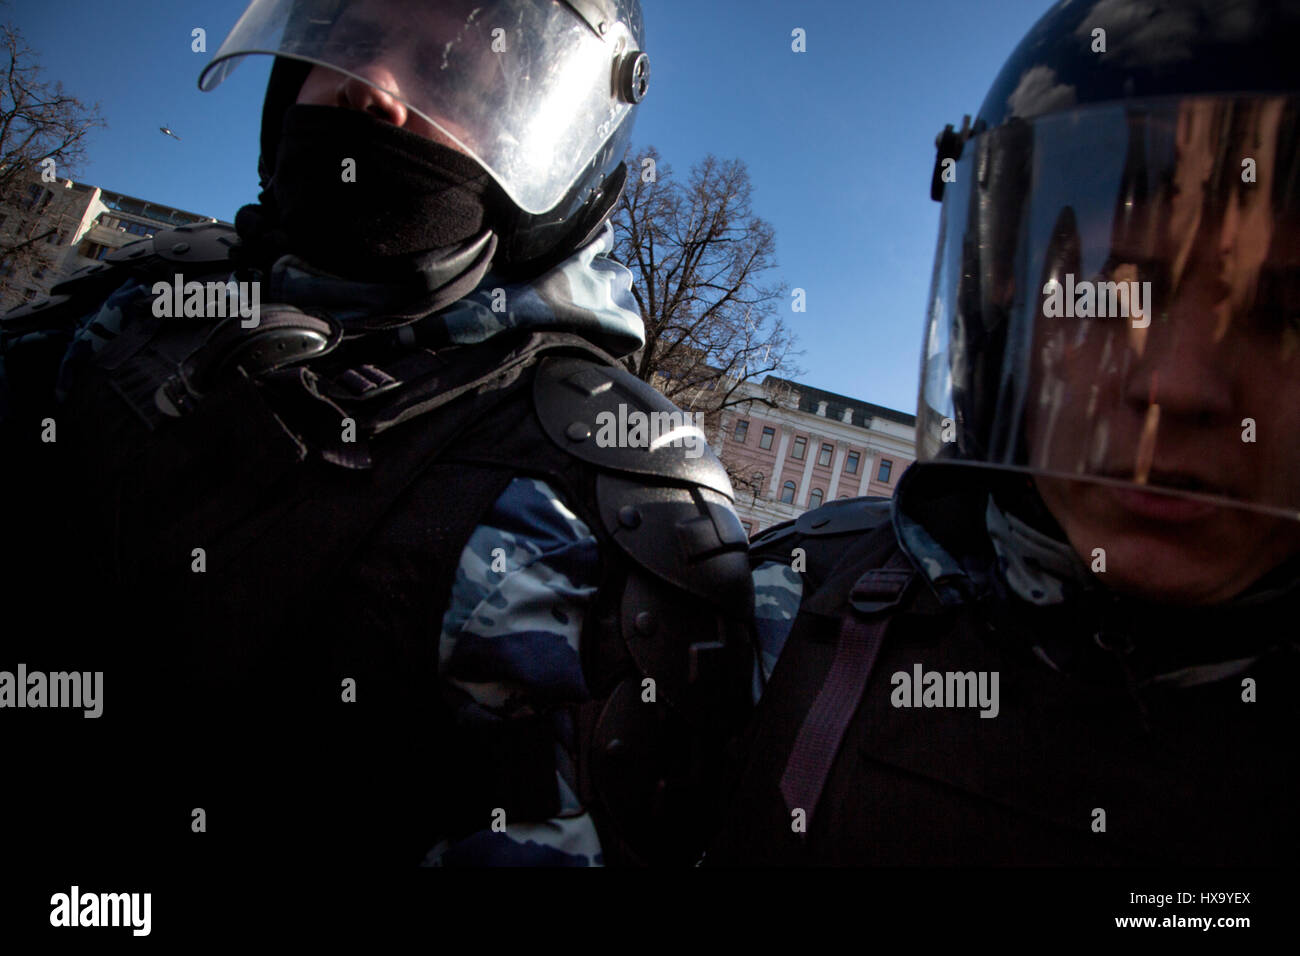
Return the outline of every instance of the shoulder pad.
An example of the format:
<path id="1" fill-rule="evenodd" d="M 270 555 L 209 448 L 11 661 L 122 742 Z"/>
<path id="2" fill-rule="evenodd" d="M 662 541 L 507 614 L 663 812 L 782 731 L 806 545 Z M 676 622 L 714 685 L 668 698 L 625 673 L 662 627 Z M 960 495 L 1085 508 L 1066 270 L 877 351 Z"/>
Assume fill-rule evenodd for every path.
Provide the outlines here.
<path id="1" fill-rule="evenodd" d="M 794 529 L 795 523 L 794 518 L 786 521 L 770 526 L 752 537 L 750 542 L 751 548 L 757 548 L 783 537 Z"/>
<path id="2" fill-rule="evenodd" d="M 892 513 L 892 498 L 873 495 L 830 502 L 797 517 L 794 523 L 797 530 L 803 535 L 814 536 L 861 532 L 872 529 L 888 522 Z"/>
<path id="3" fill-rule="evenodd" d="M 761 558 L 759 552 L 771 550 L 785 556 L 790 548 L 809 538 L 862 534 L 889 523 L 892 516 L 892 498 L 869 496 L 834 501 L 804 513 L 796 518 L 770 527 L 754 536 L 751 542 L 751 553 L 756 564 Z"/>
<path id="4" fill-rule="evenodd" d="M 728 498 L 710 489 L 647 484 L 635 478 L 616 476 L 607 473 L 598 475 L 596 486 L 598 508 L 602 525 L 626 555 L 655 576 L 740 617 L 752 613 L 753 603 L 746 536 Z"/>
<path id="5" fill-rule="evenodd" d="M 604 365 L 585 357 L 548 357 L 541 362 L 534 383 L 534 403 L 544 431 L 553 443 L 573 456 L 601 468 L 697 485 L 734 500 L 734 493 L 724 467 L 708 446 L 706 436 L 668 399 L 621 367 Z M 646 440 L 631 446 L 625 439 L 629 428 L 636 429 L 639 422 Z"/>
<path id="6" fill-rule="evenodd" d="M 160 231 L 152 237 L 128 244 L 108 254 L 104 261 L 113 264 L 143 262 L 153 257 L 173 265 L 187 267 L 194 271 L 218 267 L 229 260 L 230 248 L 239 241 L 234 227 L 219 223 L 197 223 Z"/>
<path id="7" fill-rule="evenodd" d="M 161 231 L 153 237 L 130 243 L 106 255 L 102 261 L 78 269 L 66 279 L 52 287 L 50 296 L 37 299 L 9 311 L 0 320 L 7 337 L 74 323 L 131 278 L 144 278 L 153 274 L 168 275 L 184 265 L 195 274 L 219 267 L 229 261 L 229 250 L 238 240 L 234 228 L 218 223 L 199 223 Z"/>
<path id="8" fill-rule="evenodd" d="M 106 255 L 102 262 L 77 270 L 70 278 L 52 288 L 52 293 L 78 295 L 82 290 L 109 293 L 132 276 L 142 276 L 163 270 L 174 271 L 182 265 L 197 273 L 217 268 L 228 262 L 230 248 L 239 241 L 234 228 L 220 223 L 200 223 L 160 231 L 153 237 L 129 243 Z"/>
<path id="9" fill-rule="evenodd" d="M 754 536 L 751 541 L 752 548 L 762 547 L 783 538 L 810 537 L 868 531 L 891 520 L 891 497 L 865 496 L 830 502 L 790 520 L 771 526 Z"/>

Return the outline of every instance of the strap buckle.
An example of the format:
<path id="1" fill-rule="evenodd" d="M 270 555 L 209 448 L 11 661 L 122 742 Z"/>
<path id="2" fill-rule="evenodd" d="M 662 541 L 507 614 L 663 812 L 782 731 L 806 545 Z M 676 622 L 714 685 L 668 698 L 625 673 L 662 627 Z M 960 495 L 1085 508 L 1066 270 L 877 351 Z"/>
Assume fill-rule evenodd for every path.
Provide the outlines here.
<path id="1" fill-rule="evenodd" d="M 854 610 L 867 615 L 873 615 L 897 606 L 901 603 L 916 572 L 910 568 L 895 568 L 885 567 L 866 572 L 856 581 L 851 590 L 849 600 Z"/>

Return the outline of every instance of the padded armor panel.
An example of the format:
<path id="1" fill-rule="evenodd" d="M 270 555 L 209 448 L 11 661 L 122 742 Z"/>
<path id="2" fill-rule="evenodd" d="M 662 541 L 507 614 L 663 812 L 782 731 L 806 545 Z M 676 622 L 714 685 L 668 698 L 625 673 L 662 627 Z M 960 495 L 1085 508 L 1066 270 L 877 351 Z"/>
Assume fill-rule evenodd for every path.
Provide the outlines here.
<path id="1" fill-rule="evenodd" d="M 229 249 L 238 242 L 238 236 L 233 227 L 218 223 L 201 223 L 160 231 L 152 237 L 130 243 L 106 255 L 104 261 L 111 264 L 145 261 L 153 256 L 162 261 L 186 268 L 191 271 L 218 267 L 229 259 Z"/>
<path id="2" fill-rule="evenodd" d="M 535 404 L 545 432 L 556 445 L 573 456 L 604 469 L 667 479 L 708 488 L 732 500 L 734 493 L 724 467 L 707 447 L 697 457 L 690 457 L 691 448 L 663 443 L 656 447 L 601 447 L 597 440 L 604 415 L 613 415 L 614 422 L 626 422 L 633 413 L 648 415 L 680 415 L 685 414 L 657 391 L 619 366 L 601 366 L 587 359 L 566 357 L 545 360 L 540 366 L 534 385 Z"/>
<path id="3" fill-rule="evenodd" d="M 722 619 L 709 605 L 684 599 L 677 590 L 648 576 L 632 574 L 624 591 L 620 616 L 623 638 L 641 673 L 655 677 L 659 694 L 669 705 L 703 726 L 721 726 L 731 716 L 745 712 L 747 702 L 727 694 L 748 691 L 747 676 L 751 658 L 727 631 Z"/>
<path id="4" fill-rule="evenodd" d="M 891 497 L 868 496 L 834 501 L 806 512 L 794 519 L 771 526 L 753 537 L 752 546 L 756 548 L 769 546 L 783 537 L 811 537 L 869 531 L 891 520 Z"/>
<path id="5" fill-rule="evenodd" d="M 748 586 L 749 572 L 747 540 L 742 527 L 726 499 L 710 489 L 647 485 L 639 480 L 601 473 L 597 480 L 597 496 L 602 524 L 618 546 L 637 564 L 687 592 L 709 600 L 735 614 L 744 616 L 752 612 L 752 589 Z"/>
<path id="6" fill-rule="evenodd" d="M 35 331 L 71 325 L 131 278 L 146 280 L 171 279 L 178 271 L 189 280 L 220 270 L 229 265 L 231 247 L 239 241 L 234 228 L 220 223 L 199 223 L 161 231 L 153 237 L 130 243 L 106 255 L 103 261 L 79 269 L 68 278 L 52 287 L 50 296 L 39 298 L 9 311 L 0 320 L 0 331 L 8 338 Z"/>

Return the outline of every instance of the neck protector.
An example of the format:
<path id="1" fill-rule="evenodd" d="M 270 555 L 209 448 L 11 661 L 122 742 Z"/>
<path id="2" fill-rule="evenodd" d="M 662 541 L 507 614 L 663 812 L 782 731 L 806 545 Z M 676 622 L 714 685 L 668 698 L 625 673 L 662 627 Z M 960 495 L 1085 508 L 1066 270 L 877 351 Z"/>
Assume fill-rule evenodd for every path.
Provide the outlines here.
<path id="1" fill-rule="evenodd" d="M 606 257 L 614 242 L 613 228 L 606 224 L 599 236 L 556 267 L 526 283 L 515 283 L 488 271 L 476 287 L 458 295 L 452 304 L 430 304 L 447 288 L 438 286 L 446 261 L 429 254 L 410 257 L 410 273 L 399 280 L 364 281 L 328 274 L 289 254 L 276 261 L 269 275 L 267 301 L 288 302 L 316 315 L 328 315 L 342 324 L 345 339 L 382 330 L 394 347 L 472 345 L 508 330 L 555 331 L 579 334 L 617 358 L 631 353 L 644 346 L 644 331 L 636 301 L 631 293 L 632 273 L 622 265 Z M 488 233 L 487 259 L 496 239 Z"/>

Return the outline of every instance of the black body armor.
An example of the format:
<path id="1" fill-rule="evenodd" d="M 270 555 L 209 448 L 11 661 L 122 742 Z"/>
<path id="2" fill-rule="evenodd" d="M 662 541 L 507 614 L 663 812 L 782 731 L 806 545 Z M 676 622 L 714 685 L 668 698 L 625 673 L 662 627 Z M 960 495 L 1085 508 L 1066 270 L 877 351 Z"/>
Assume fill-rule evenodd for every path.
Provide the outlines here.
<path id="1" fill-rule="evenodd" d="M 606 863 L 693 862 L 718 819 L 721 770 L 731 741 L 745 721 L 753 656 L 745 626 L 753 604 L 744 532 L 734 513 L 726 472 L 710 452 L 692 459 L 680 448 L 600 448 L 593 437 L 601 411 L 670 412 L 675 407 L 586 340 L 561 333 L 504 333 L 476 346 L 386 351 L 343 339 L 336 323 L 281 305 L 264 305 L 259 326 L 134 316 L 59 407 L 49 387 L 73 323 L 124 280 L 110 263 L 60 286 L 54 303 L 30 305 L 3 318 L 12 404 L 3 439 L 26 461 L 24 495 L 59 501 L 78 565 L 97 569 L 61 646 L 104 670 L 109 696 L 103 719 L 152 746 L 156 769 L 112 806 L 133 833 L 126 845 L 156 847 L 170 864 L 236 865 L 254 852 L 292 861 L 416 864 L 435 841 L 486 829 L 499 809 L 508 821 L 544 821 L 560 812 L 554 714 L 456 727 L 438 681 L 438 637 L 462 550 L 473 531 L 514 477 L 534 476 L 558 491 L 599 540 L 604 578 L 584 622 L 580 653 L 591 701 L 561 716 L 574 731 L 578 796 L 597 824 Z M 228 274 L 229 229 L 212 226 L 167 232 L 112 254 L 143 282 Z M 48 544 L 48 506 L 11 539 L 10 558 Z M 187 820 L 201 806 L 223 838 L 195 844 Z M 52 784 L 41 814 L 67 811 Z M 90 852 L 118 847 L 101 827 Z M 57 422 L 57 442 L 38 438 L 47 418 Z M 69 543 L 40 561 L 69 564 Z M 354 680 L 357 704 L 342 703 L 341 685 Z"/>
<path id="2" fill-rule="evenodd" d="M 778 865 L 1166 865 L 1283 865 L 1297 846 L 1295 732 L 1300 712 L 1291 692 L 1300 664 L 1286 621 L 1295 613 L 1294 597 L 1239 610 L 1149 608 L 1150 615 L 1116 600 L 1098 617 L 1098 608 L 1074 602 L 1041 608 L 988 598 L 943 603 L 898 544 L 894 510 L 907 478 L 894 498 L 838 501 L 755 537 L 752 560 L 788 562 L 795 547 L 807 557 L 800 608 L 746 739 L 746 761 L 723 831 L 706 855 L 706 864 L 727 866 Z M 993 559 L 982 517 L 987 491 L 974 482 L 926 500 L 927 529 L 941 529 L 945 547 L 969 569 Z M 926 673 L 999 675 L 997 713 L 985 718 L 977 706 L 920 706 L 919 691 L 902 695 L 900 674 L 914 680 L 918 664 Z M 1216 646 L 1224 657 L 1257 655 L 1228 678 L 1183 687 L 1176 673 L 1154 679 L 1138 664 L 1143 655 Z M 826 706 L 827 700 L 849 692 L 835 682 L 857 643 L 864 649 L 847 707 Z M 806 731 L 815 724 L 821 740 L 835 739 L 824 767 Z M 1035 652 L 1041 643 L 1053 648 L 1054 663 Z M 1245 680 L 1260 692 L 1245 702 Z"/>

